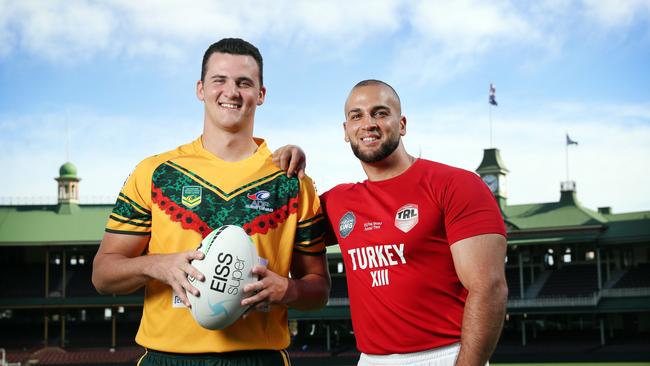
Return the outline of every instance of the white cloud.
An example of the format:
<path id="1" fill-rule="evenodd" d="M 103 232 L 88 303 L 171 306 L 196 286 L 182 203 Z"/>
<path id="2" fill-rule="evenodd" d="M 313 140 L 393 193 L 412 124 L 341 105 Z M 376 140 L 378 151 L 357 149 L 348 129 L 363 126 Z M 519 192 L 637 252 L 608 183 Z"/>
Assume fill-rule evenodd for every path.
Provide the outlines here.
<path id="1" fill-rule="evenodd" d="M 8 14 L 5 24 L 9 23 L 14 31 L 14 37 L 19 41 L 19 45 L 31 53 L 39 54 L 48 59 L 59 60 L 66 62 L 87 59 L 97 52 L 105 49 L 109 46 L 115 21 L 113 14 L 106 8 L 98 4 L 91 4 L 82 0 L 61 2 L 15 2 L 3 7 Z"/>
<path id="2" fill-rule="evenodd" d="M 4 9 L 6 11 L 0 11 L 0 57 L 7 56 L 5 55 L 9 54 L 13 47 L 13 36 L 9 29 L 8 30 L 9 26 L 8 22 L 12 14 L 9 10 L 9 5 L 8 1 L 4 0 L 0 0 L 0 9 Z"/>
<path id="3" fill-rule="evenodd" d="M 623 1 L 617 0 L 583 0 L 584 10 L 586 17 L 607 28 L 626 27 L 630 25 L 635 18 L 640 18 L 647 23 L 650 18 L 650 0 L 627 0 Z"/>
<path id="4" fill-rule="evenodd" d="M 532 22 L 540 20 L 525 14 L 512 4 L 505 1 L 482 2 L 473 0 L 447 1 L 421 1 L 407 9 L 407 19 L 414 31 L 411 37 L 402 43 L 393 62 L 393 78 L 423 85 L 427 84 L 440 85 L 473 68 L 488 52 L 504 52 L 512 46 L 526 45 L 531 49 L 538 49 L 545 51 L 555 49 L 561 44 L 557 38 L 542 36 L 543 32 L 539 25 Z"/>
<path id="5" fill-rule="evenodd" d="M 320 45 L 318 51 L 330 48 L 338 51 L 356 46 L 370 35 L 383 32 L 394 32 L 399 26 L 398 1 L 361 1 L 352 3 L 343 0 L 298 2 L 287 0 L 270 2 L 262 1 L 241 1 L 234 7 L 232 2 L 203 0 L 188 2 L 143 0 L 139 1 L 118 0 L 103 2 L 83 0 L 54 0 L 45 2 L 0 2 L 0 40 L 16 39 L 15 44 L 4 44 L 0 50 L 6 54 L 17 47 L 50 60 L 59 62 L 83 61 L 104 52 L 114 55 L 155 55 L 176 59 L 198 42 L 203 45 L 223 37 L 234 36 L 258 40 L 268 40 L 276 44 L 298 43 L 302 46 Z"/>
<path id="6" fill-rule="evenodd" d="M 482 51 L 490 47 L 493 42 L 505 42 L 518 39 L 529 39 L 535 35 L 526 20 L 516 10 L 510 3 L 496 1 L 486 2 L 472 0 L 446 1 L 426 1 L 422 0 L 409 10 L 409 19 L 415 30 L 425 38 L 442 44 L 444 49 L 451 53 L 469 53 Z"/>
<path id="7" fill-rule="evenodd" d="M 526 3 L 504 0 L 486 2 L 474 0 L 442 1 L 414 1 L 392 0 L 375 1 L 323 0 L 306 1 L 280 0 L 275 1 L 243 0 L 235 5 L 223 0 L 200 0 L 188 2 L 145 0 L 140 1 L 116 0 L 101 2 L 86 0 L 14 1 L 0 0 L 0 58 L 18 50 L 56 62 L 84 62 L 96 57 L 160 57 L 174 65 L 186 62 L 196 49 L 225 36 L 239 36 L 264 46 L 265 51 L 299 46 L 301 50 L 321 58 L 344 59 L 366 42 L 374 44 L 383 37 L 400 39 L 394 54 L 386 58 L 393 79 L 424 84 L 442 84 L 475 67 L 482 57 L 513 51 L 519 47 L 524 49 L 518 68 L 533 70 L 540 64 L 561 56 L 568 38 L 577 37 L 588 25 L 608 28 L 627 25 L 637 19 L 646 21 L 650 15 L 650 0 L 584 0 L 581 6 L 569 0 L 548 0 Z"/>

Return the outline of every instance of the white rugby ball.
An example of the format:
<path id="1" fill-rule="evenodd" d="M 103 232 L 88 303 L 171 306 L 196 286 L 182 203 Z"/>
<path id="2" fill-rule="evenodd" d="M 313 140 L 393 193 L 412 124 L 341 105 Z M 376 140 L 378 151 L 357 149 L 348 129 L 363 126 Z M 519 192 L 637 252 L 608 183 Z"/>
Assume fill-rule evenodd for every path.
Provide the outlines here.
<path id="1" fill-rule="evenodd" d="M 198 297 L 186 292 L 191 306 L 191 312 L 195 320 L 205 328 L 213 330 L 226 328 L 237 320 L 249 307 L 241 307 L 241 300 L 253 294 L 244 294 L 244 286 L 257 281 L 258 277 L 252 274 L 253 267 L 260 262 L 256 248 L 251 239 L 241 227 L 234 225 L 225 225 L 215 230 L 205 237 L 197 249 L 205 254 L 204 260 L 194 260 L 190 263 L 206 277 L 203 282 L 189 276 L 188 281 L 201 292 Z"/>

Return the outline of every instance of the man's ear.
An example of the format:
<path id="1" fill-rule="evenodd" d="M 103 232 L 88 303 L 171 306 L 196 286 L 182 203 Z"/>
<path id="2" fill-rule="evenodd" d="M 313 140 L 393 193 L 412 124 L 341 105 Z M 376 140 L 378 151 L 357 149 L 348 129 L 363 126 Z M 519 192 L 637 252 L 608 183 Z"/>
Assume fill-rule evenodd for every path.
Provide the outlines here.
<path id="1" fill-rule="evenodd" d="M 258 106 L 262 105 L 265 99 L 266 92 L 266 88 L 263 86 L 262 86 L 259 93 L 257 103 Z"/>
<path id="2" fill-rule="evenodd" d="M 401 136 L 405 136 L 406 132 L 406 128 L 407 120 L 405 116 L 401 116 L 400 121 L 400 134 Z"/>
<path id="3" fill-rule="evenodd" d="M 345 122 L 343 122 L 342 127 L 343 125 L 344 134 L 344 138 L 345 142 L 350 142 L 350 140 L 347 133 L 346 126 L 347 123 Z"/>
<path id="4" fill-rule="evenodd" d="M 197 82 L 196 91 L 197 98 L 202 101 L 204 101 L 204 95 L 203 84 L 202 80 L 198 80 Z"/>

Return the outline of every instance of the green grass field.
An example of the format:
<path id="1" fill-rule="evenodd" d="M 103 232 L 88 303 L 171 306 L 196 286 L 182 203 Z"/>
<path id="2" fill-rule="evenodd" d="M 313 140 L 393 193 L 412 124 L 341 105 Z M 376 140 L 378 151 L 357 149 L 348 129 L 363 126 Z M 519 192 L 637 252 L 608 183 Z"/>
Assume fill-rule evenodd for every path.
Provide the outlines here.
<path id="1" fill-rule="evenodd" d="M 520 363 L 512 364 L 514 363 L 502 364 L 490 364 L 493 366 L 594 366 L 592 365 L 601 366 L 649 366 L 650 362 L 606 362 L 602 363 Z"/>

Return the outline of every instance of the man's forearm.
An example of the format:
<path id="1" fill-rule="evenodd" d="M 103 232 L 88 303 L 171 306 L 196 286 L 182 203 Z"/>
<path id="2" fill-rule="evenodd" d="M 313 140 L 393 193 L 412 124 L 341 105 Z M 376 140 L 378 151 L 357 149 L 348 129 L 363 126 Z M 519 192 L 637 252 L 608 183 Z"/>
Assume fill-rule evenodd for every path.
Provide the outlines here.
<path id="1" fill-rule="evenodd" d="M 133 292 L 145 285 L 150 278 L 144 274 L 144 270 L 150 263 L 154 259 L 150 256 L 144 256 L 133 258 L 128 258 L 114 254 L 107 254 L 102 262 L 96 263 L 93 273 L 93 283 L 98 291 L 103 294 L 128 294 Z"/>
<path id="2" fill-rule="evenodd" d="M 289 279 L 287 291 L 286 302 L 290 307 L 300 310 L 315 310 L 321 308 L 326 304 L 329 297 L 330 285 L 329 279 L 319 274 L 309 274 L 299 279 Z"/>
<path id="3" fill-rule="evenodd" d="M 461 346 L 459 355 L 456 362 L 456 366 L 485 365 L 488 361 L 498 341 L 503 325 L 505 314 L 507 298 L 507 286 L 505 282 L 498 282 L 493 286 L 478 290 L 470 291 L 467 298 L 464 311 L 461 334 Z"/>

